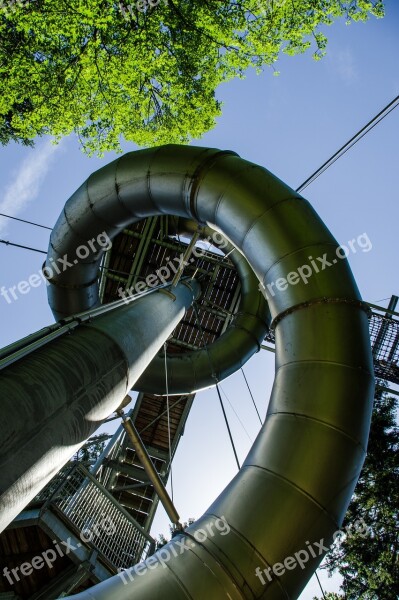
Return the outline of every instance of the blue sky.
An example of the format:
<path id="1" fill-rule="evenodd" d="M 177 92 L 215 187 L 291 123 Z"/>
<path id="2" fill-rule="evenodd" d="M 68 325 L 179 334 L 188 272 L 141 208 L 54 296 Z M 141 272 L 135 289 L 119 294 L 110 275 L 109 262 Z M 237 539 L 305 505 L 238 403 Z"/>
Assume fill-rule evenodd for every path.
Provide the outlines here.
<path id="1" fill-rule="evenodd" d="M 259 77 L 250 71 L 245 80 L 237 80 L 221 86 L 217 95 L 224 101 L 224 112 L 214 129 L 197 144 L 234 150 L 247 159 L 266 167 L 295 188 L 384 106 L 399 93 L 399 3 L 395 0 L 387 0 L 387 18 L 349 26 L 340 21 L 327 29 L 329 41 L 327 58 L 317 63 L 309 55 L 282 58 L 276 66 L 281 74 L 276 78 L 268 68 Z M 397 240 L 399 172 L 399 108 L 391 114 L 304 192 L 339 242 L 343 244 L 365 232 L 373 245 L 369 252 L 350 253 L 349 260 L 364 300 L 385 304 L 392 294 L 399 293 L 397 259 Z M 80 150 L 75 136 L 70 136 L 54 148 L 47 139 L 40 140 L 34 150 L 13 145 L 0 149 L 0 211 L 52 227 L 68 197 L 92 172 L 115 157 L 111 152 L 102 159 L 85 157 Z M 173 468 L 175 501 L 183 519 L 199 517 L 237 471 L 215 391 L 209 390 L 197 395 Z M 53 318 L 47 304 L 45 284 L 9 304 L 0 296 L 0 345 L 5 345 L 51 322 Z M 240 460 L 243 460 L 257 433 L 259 424 L 241 375 L 236 374 L 221 385 L 245 427 L 247 434 L 227 402 L 227 407 Z M 0 286 L 10 287 L 40 270 L 45 256 L 0 244 Z M 245 369 L 262 416 L 264 416 L 273 379 L 273 355 L 264 351 L 253 357 Z M 50 232 L 0 218 L 0 238 L 46 250 Z M 160 508 L 152 533 L 168 532 L 167 520 Z M 300 598 L 309 600 L 320 591 L 314 578 Z M 336 590 L 336 584 L 321 573 L 325 590 Z M 135 149 L 132 144 L 124 144 L 124 151 Z"/>

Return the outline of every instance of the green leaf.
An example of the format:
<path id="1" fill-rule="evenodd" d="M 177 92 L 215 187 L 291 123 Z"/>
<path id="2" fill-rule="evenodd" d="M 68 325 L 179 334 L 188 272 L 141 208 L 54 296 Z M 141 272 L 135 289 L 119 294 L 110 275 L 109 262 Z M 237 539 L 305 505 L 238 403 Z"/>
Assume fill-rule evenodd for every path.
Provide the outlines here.
<path id="1" fill-rule="evenodd" d="M 371 15 L 383 16 L 383 1 L 351 0 L 259 0 L 207 2 L 200 0 L 162 0 L 157 6 L 138 9 L 136 3 L 89 0 L 33 0 L 26 4 L 18 3 L 12 10 L 0 8 L 0 34 L 2 41 L 0 52 L 0 143 L 5 144 L 11 140 L 29 144 L 38 136 L 49 133 L 59 139 L 73 132 L 77 134 L 85 152 L 101 154 L 109 150 L 119 150 L 123 138 L 144 147 L 171 142 L 184 143 L 200 137 L 214 126 L 222 108 L 214 93 L 220 84 L 236 77 L 243 77 L 248 68 L 254 67 L 258 73 L 265 67 L 274 65 L 281 53 L 294 55 L 311 50 L 314 58 L 319 61 L 326 52 L 327 39 L 320 29 L 341 16 L 349 20 L 364 20 Z"/>

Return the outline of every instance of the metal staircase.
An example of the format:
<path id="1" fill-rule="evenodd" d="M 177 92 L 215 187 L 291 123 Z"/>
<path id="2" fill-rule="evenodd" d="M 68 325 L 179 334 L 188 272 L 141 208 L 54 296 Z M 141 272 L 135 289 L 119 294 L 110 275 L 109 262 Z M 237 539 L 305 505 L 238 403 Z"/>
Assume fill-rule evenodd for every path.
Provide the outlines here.
<path id="1" fill-rule="evenodd" d="M 148 478 L 124 429 L 120 426 L 94 467 L 92 471 L 95 476 L 109 491 L 117 502 L 126 509 L 145 530 L 149 532 L 158 504 L 158 497 L 155 493 L 152 485 Z M 165 485 L 170 473 L 169 440 L 167 413 L 164 397 L 147 394 L 139 394 L 134 409 L 130 412 L 130 416 L 143 441 L 157 471 Z M 183 395 L 171 397 L 169 415 L 172 460 L 184 431 L 185 424 L 195 395 Z"/>

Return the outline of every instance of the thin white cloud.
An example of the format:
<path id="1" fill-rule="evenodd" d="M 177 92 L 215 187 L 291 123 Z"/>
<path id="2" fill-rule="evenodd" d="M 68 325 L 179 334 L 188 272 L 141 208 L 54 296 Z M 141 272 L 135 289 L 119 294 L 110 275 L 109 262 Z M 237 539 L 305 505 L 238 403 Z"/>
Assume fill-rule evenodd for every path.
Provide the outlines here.
<path id="1" fill-rule="evenodd" d="M 346 84 L 350 84 L 358 78 L 358 75 L 353 54 L 350 50 L 346 49 L 345 50 L 341 50 L 333 56 L 335 69 L 340 77 Z"/>
<path id="2" fill-rule="evenodd" d="M 0 212 L 14 216 L 18 216 L 25 209 L 28 204 L 36 199 L 39 194 L 40 189 L 48 171 L 55 154 L 60 149 L 60 144 L 55 145 L 49 140 L 37 148 L 22 162 L 20 166 L 12 176 L 12 181 L 6 188 L 3 196 L 0 200 Z M 1 219 L 0 224 L 0 233 L 6 228 L 8 224 L 5 219 Z"/>

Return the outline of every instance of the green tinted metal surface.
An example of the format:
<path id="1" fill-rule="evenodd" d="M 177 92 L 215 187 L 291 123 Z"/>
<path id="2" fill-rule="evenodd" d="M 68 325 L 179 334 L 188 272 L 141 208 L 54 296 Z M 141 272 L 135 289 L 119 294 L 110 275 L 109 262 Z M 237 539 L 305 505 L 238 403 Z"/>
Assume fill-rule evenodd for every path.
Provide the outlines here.
<path id="1" fill-rule="evenodd" d="M 152 562 L 125 577 L 117 576 L 75 597 L 79 600 L 131 599 L 144 600 L 222 599 L 263 598 L 270 600 L 297 598 L 323 556 L 333 534 L 341 524 L 365 457 L 374 384 L 366 314 L 346 260 L 336 258 L 337 243 L 308 202 L 266 170 L 232 154 L 204 148 L 169 146 L 127 154 L 94 174 L 69 200 L 51 236 L 48 260 L 76 252 L 76 248 L 105 229 L 110 238 L 135 219 L 160 214 L 169 214 L 189 218 L 222 232 L 243 254 L 267 292 L 276 335 L 276 377 L 266 420 L 239 473 L 197 522 L 157 553 Z M 95 278 L 98 256 L 91 256 L 74 271 L 55 278 L 49 289 L 49 302 L 57 314 L 70 314 L 74 307 L 87 308 L 98 303 L 98 286 Z M 214 357 L 221 373 L 241 364 L 248 356 L 236 342 Z M 319 258 L 331 265 L 287 285 L 277 283 L 305 265 Z M 321 553 L 307 552 L 308 559 L 295 566 L 287 559 L 320 543 Z M 251 328 L 251 317 L 245 318 L 241 328 Z M 199 376 L 194 384 L 203 387 Z"/>
<path id="2" fill-rule="evenodd" d="M 174 290 L 175 299 L 164 293 L 156 292 L 128 305 L 123 304 L 62 336 L 33 351 L 0 371 L 0 388 L 3 426 L 0 430 L 0 531 L 9 524 L 12 520 L 58 471 L 85 441 L 120 404 L 128 391 L 184 315 L 198 291 L 197 283 L 180 283 Z"/>

